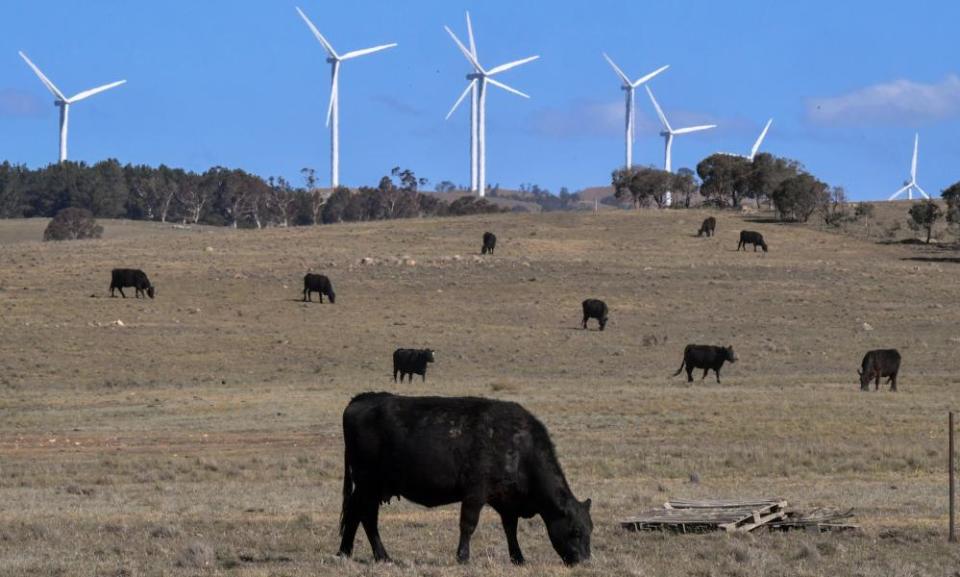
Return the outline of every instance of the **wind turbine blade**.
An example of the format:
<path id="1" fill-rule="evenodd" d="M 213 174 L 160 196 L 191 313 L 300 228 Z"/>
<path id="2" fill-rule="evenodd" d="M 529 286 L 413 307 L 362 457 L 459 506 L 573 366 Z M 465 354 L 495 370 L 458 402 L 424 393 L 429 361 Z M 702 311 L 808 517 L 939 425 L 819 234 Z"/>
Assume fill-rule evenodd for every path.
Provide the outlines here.
<path id="1" fill-rule="evenodd" d="M 926 199 L 930 199 L 930 197 L 915 181 L 912 186 L 921 193 Z"/>
<path id="2" fill-rule="evenodd" d="M 22 58 L 35 73 L 41 81 L 53 95 L 61 100 L 66 101 L 67 99 L 63 94 L 40 70 L 25 54 L 24 52 L 20 51 L 19 54 Z"/>
<path id="3" fill-rule="evenodd" d="M 673 134 L 678 135 L 687 134 L 706 130 L 716 128 L 717 125 L 699 125 L 701 126 L 696 126 L 677 129 L 673 131 Z"/>
<path id="4" fill-rule="evenodd" d="M 328 53 L 330 57 L 336 59 L 340 58 L 335 51 L 332 46 L 319 31 L 309 18 L 304 13 L 299 7 L 295 8 L 317 39 L 323 46 Z"/>
<path id="5" fill-rule="evenodd" d="M 445 120 L 449 119 L 450 117 L 457 108 L 474 87 L 477 81 L 478 80 L 474 79 L 468 84 L 466 88 L 457 100 L 446 116 Z"/>
<path id="6" fill-rule="evenodd" d="M 604 57 L 624 84 L 624 86 L 628 86 L 632 85 L 629 79 L 626 75 L 614 62 L 606 53 L 602 53 Z"/>
<path id="7" fill-rule="evenodd" d="M 751 150 L 751 152 L 748 158 L 752 161 L 756 155 L 772 123 L 772 118 L 767 121 L 767 122 L 763 130 Z"/>
<path id="8" fill-rule="evenodd" d="M 911 169 L 911 177 L 913 182 L 916 182 L 917 171 L 918 155 L 918 147 L 919 137 L 918 132 L 915 136 L 915 144 L 912 162 Z"/>
<path id="9" fill-rule="evenodd" d="M 346 53 L 340 57 L 340 60 L 346 60 L 392 48 L 397 46 L 397 43 L 391 43 L 389 44 L 381 45 L 370 48 L 357 50 Z"/>
<path id="10" fill-rule="evenodd" d="M 656 76 L 668 69 L 670 65 L 666 65 L 642 77 L 633 83 L 631 84 L 634 88 L 638 87 L 644 84 Z"/>
<path id="11" fill-rule="evenodd" d="M 526 94 L 492 78 L 486 78 L 486 81 L 502 89 L 525 98 L 530 98 L 530 96 Z"/>
<path id="12" fill-rule="evenodd" d="M 72 103 L 78 102 L 96 94 L 97 94 L 126 83 L 126 80 L 121 80 L 112 83 L 88 90 L 78 93 L 67 100 L 67 102 Z"/>
<path id="13" fill-rule="evenodd" d="M 539 55 L 529 57 L 497 66 L 486 72 L 487 76 L 491 76 L 505 71 L 538 59 Z"/>
<path id="14" fill-rule="evenodd" d="M 335 103 L 338 97 L 338 84 L 340 61 L 333 62 L 334 69 L 331 87 L 331 92 L 326 121 L 326 125 L 329 127 Z"/>
<path id="15" fill-rule="evenodd" d="M 658 116 L 663 126 L 667 132 L 672 132 L 672 129 L 663 111 L 658 103 L 649 87 L 650 86 L 644 86 L 648 94 L 650 99 L 654 106 Z"/>
<path id="16" fill-rule="evenodd" d="M 485 72 L 477 60 L 473 55 L 461 42 L 449 27 L 444 26 L 444 28 L 454 41 L 458 47 L 467 59 L 474 67 L 476 71 L 485 74 Z"/>
<path id="17" fill-rule="evenodd" d="M 479 59 L 478 58 L 475 41 L 473 31 L 471 19 L 468 10 L 466 13 L 466 22 L 468 33 L 468 38 L 470 50 L 475 59 Z"/>
<path id="18" fill-rule="evenodd" d="M 901 194 L 909 189 L 909 188 L 914 185 L 912 183 L 905 186 L 898 190 L 890 196 L 888 200 L 894 200 Z"/>

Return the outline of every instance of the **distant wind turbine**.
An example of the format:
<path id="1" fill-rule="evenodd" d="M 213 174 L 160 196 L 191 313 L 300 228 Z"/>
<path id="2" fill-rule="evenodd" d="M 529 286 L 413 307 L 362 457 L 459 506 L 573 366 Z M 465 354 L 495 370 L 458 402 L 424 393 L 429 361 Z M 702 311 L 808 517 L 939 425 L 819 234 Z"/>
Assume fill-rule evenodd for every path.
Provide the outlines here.
<path id="1" fill-rule="evenodd" d="M 759 151 L 761 145 L 767 134 L 772 123 L 773 119 L 771 117 L 767 122 L 760 135 L 753 145 L 749 155 L 743 155 L 732 153 L 718 153 L 723 155 L 744 158 L 751 162 L 753 161 Z"/>
<path id="2" fill-rule="evenodd" d="M 331 64 L 332 82 L 330 99 L 327 114 L 326 123 L 331 129 L 331 187 L 339 187 L 339 100 L 338 93 L 339 71 L 341 63 L 345 61 L 391 48 L 397 46 L 396 42 L 364 49 L 355 50 L 341 55 L 336 52 L 332 46 L 300 8 L 295 7 L 299 14 L 328 54 L 326 61 Z"/>
<path id="3" fill-rule="evenodd" d="M 626 114 L 625 123 L 625 151 L 626 159 L 625 166 L 629 169 L 632 165 L 632 149 L 635 138 L 635 89 L 644 84 L 656 76 L 668 69 L 670 65 L 666 65 L 642 77 L 635 81 L 631 81 L 606 53 L 602 54 L 622 82 L 621 89 L 626 92 L 625 99 Z"/>
<path id="4" fill-rule="evenodd" d="M 125 83 L 125 79 L 84 91 L 68 98 L 58 89 L 21 50 L 19 54 L 46 87 L 56 98 L 54 105 L 60 108 L 59 162 L 61 163 L 67 160 L 67 146 L 69 115 L 69 109 L 70 105 Z"/>
<path id="5" fill-rule="evenodd" d="M 924 198 L 929 199 L 929 195 L 918 185 L 917 180 L 918 146 L 919 138 L 918 132 L 915 136 L 915 142 L 913 155 L 909 182 L 890 197 L 889 200 L 894 200 L 903 193 L 907 192 L 909 201 L 913 199 L 913 190 L 918 191 Z"/>
<path id="6" fill-rule="evenodd" d="M 524 98 L 530 98 L 527 94 L 513 88 L 493 78 L 495 75 L 537 59 L 536 55 L 497 66 L 488 70 L 482 67 L 476 54 L 476 49 L 468 14 L 468 30 L 471 45 L 470 49 L 466 48 L 449 27 L 443 26 L 475 71 L 466 76 L 469 83 L 447 115 L 449 117 L 469 93 L 473 92 L 472 101 L 475 107 L 475 113 L 471 113 L 472 125 L 471 148 L 475 151 L 471 159 L 471 167 L 475 166 L 476 178 L 471 177 L 473 190 L 480 196 L 485 196 L 486 177 L 485 166 L 485 121 L 486 87 L 488 83 Z"/>
<path id="7" fill-rule="evenodd" d="M 671 126 L 649 87 L 650 86 L 644 86 L 655 108 L 664 130 L 659 134 L 665 138 L 665 155 L 664 170 L 668 172 L 672 172 L 672 147 L 675 136 L 697 132 L 715 128 L 717 125 L 702 125 L 675 129 Z M 672 194 L 667 192 L 665 205 L 669 207 L 672 203 Z"/>

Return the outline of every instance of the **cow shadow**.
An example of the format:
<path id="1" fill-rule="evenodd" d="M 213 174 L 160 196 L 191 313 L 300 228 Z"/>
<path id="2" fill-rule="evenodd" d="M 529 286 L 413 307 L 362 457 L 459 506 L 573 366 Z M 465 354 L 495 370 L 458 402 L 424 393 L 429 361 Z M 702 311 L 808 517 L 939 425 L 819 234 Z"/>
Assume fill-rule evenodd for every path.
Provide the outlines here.
<path id="1" fill-rule="evenodd" d="M 960 256 L 944 257 L 933 256 L 925 257 L 916 256 L 914 257 L 904 257 L 899 260 L 906 261 L 946 263 L 960 264 Z"/>

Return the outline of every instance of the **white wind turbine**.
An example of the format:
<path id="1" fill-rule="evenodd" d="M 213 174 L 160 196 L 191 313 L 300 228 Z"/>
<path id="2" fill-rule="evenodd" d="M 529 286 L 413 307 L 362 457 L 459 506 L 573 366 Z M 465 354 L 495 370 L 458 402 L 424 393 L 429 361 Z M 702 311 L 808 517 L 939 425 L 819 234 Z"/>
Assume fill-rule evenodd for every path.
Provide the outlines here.
<path id="1" fill-rule="evenodd" d="M 672 147 L 675 136 L 697 132 L 715 128 L 717 125 L 702 125 L 675 129 L 671 127 L 665 115 L 649 87 L 650 86 L 644 86 L 655 108 L 664 129 L 660 134 L 665 138 L 665 157 L 664 170 L 668 172 L 672 172 Z M 672 203 L 672 196 L 670 192 L 667 192 L 665 205 L 669 207 Z"/>
<path id="2" fill-rule="evenodd" d="M 635 81 L 631 81 L 606 53 L 602 53 L 604 57 L 613 69 L 622 82 L 621 89 L 626 92 L 625 99 L 626 104 L 625 133 L 626 161 L 625 166 L 629 169 L 632 165 L 632 154 L 633 142 L 635 139 L 635 89 L 642 85 L 669 68 L 668 64 L 642 77 Z"/>
<path id="3" fill-rule="evenodd" d="M 449 27 L 444 28 L 473 67 L 474 71 L 466 77 L 470 82 L 453 106 L 448 116 L 454 111 L 469 93 L 473 92 L 472 100 L 475 112 L 471 112 L 472 128 L 471 144 L 474 151 L 471 161 L 472 168 L 475 164 L 476 177 L 472 183 L 474 190 L 480 197 L 485 196 L 486 177 L 485 172 L 485 121 L 486 87 L 488 83 L 524 98 L 530 98 L 527 94 L 513 88 L 493 78 L 492 76 L 540 58 L 537 55 L 506 63 L 487 70 L 482 67 L 476 54 L 476 49 L 468 14 L 468 32 L 470 36 L 471 49 L 467 49 Z"/>
<path id="4" fill-rule="evenodd" d="M 338 83 L 340 66 L 342 62 L 355 58 L 384 50 L 397 46 L 396 42 L 364 49 L 355 50 L 341 55 L 336 52 L 330 44 L 300 8 L 296 7 L 297 11 L 328 54 L 327 62 L 331 64 L 332 82 L 330 99 L 327 113 L 326 124 L 331 130 L 331 186 L 335 188 L 339 185 L 339 111 Z"/>
<path id="5" fill-rule="evenodd" d="M 732 153 L 718 153 L 723 155 L 744 158 L 751 162 L 753 161 L 759 151 L 760 147 L 768 132 L 773 120 L 771 117 L 767 122 L 760 135 L 753 145 L 749 155 L 743 155 Z"/>
<path id="6" fill-rule="evenodd" d="M 125 83 L 125 79 L 84 91 L 68 98 L 58 89 L 21 50 L 19 54 L 46 87 L 56 98 L 54 105 L 60 108 L 59 162 L 67 161 L 67 145 L 69 114 L 70 105 Z"/>
<path id="7" fill-rule="evenodd" d="M 908 183 L 892 195 L 889 200 L 894 200 L 903 193 L 907 191 L 909 200 L 913 200 L 913 193 L 914 189 L 920 193 L 924 198 L 929 199 L 929 195 L 918 185 L 917 180 L 918 147 L 919 137 L 918 132 L 915 136 L 915 142 L 911 168 L 910 179 Z"/>

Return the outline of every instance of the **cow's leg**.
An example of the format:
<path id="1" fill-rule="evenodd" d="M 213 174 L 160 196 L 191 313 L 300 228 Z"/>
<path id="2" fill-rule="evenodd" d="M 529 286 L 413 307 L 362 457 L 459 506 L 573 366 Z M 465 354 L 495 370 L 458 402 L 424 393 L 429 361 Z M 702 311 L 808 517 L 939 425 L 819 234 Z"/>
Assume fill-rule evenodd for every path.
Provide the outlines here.
<path id="1" fill-rule="evenodd" d="M 694 369 L 692 366 L 688 365 L 687 364 L 686 369 L 688 380 L 688 382 L 693 382 L 693 379 L 692 374 Z"/>
<path id="2" fill-rule="evenodd" d="M 716 381 L 719 385 L 721 383 L 719 375 L 719 368 L 714 369 L 715 372 Z"/>
<path id="3" fill-rule="evenodd" d="M 517 538 L 518 518 L 516 514 L 501 513 L 501 518 L 507 541 L 509 554 L 512 563 L 516 565 L 522 565 L 525 561 Z"/>
<path id="4" fill-rule="evenodd" d="M 425 369 L 424 372 L 421 373 L 422 378 L 422 382 L 425 382 Z M 412 373 L 411 375 L 411 382 L 412 380 Z"/>
<path id="5" fill-rule="evenodd" d="M 372 549 L 375 561 L 382 562 L 390 561 L 390 558 L 385 549 L 381 540 L 378 530 L 378 520 L 379 504 L 378 499 L 374 496 L 368 496 L 364 503 L 364 507 L 361 518 L 362 523 Z"/>
<path id="6" fill-rule="evenodd" d="M 460 518 L 460 537 L 457 552 L 457 559 L 459 563 L 465 563 L 469 561 L 470 553 L 470 540 L 478 522 L 483 503 L 472 499 L 467 499 L 462 502 Z"/>
<path id="7" fill-rule="evenodd" d="M 355 538 L 356 533 L 360 523 L 360 507 L 358 501 L 358 496 L 355 492 L 349 499 L 344 502 L 344 511 L 342 511 L 343 521 L 341 527 L 342 538 L 338 556 L 345 557 L 349 557 L 352 555 Z"/>
<path id="8" fill-rule="evenodd" d="M 110 288 L 110 296 L 111 298 L 115 298 L 115 288 L 116 287 L 112 286 Z"/>
<path id="9" fill-rule="evenodd" d="M 881 372 L 877 371 L 875 379 L 875 391 L 878 391 L 881 379 Z"/>
<path id="10" fill-rule="evenodd" d="M 125 294 L 123 290 L 123 287 L 118 287 L 118 289 L 120 293 L 122 298 L 125 298 Z"/>
<path id="11" fill-rule="evenodd" d="M 585 329 L 587 328 L 588 315 L 584 314 L 582 322 L 582 328 Z"/>
<path id="12" fill-rule="evenodd" d="M 897 377 L 897 373 L 893 373 L 888 381 L 891 385 L 890 390 L 895 392 L 896 391 L 897 391 L 896 381 Z"/>
<path id="13" fill-rule="evenodd" d="M 704 371 L 701 380 L 705 380 L 705 379 L 708 374 L 710 369 L 708 368 L 704 368 Z"/>
<path id="14" fill-rule="evenodd" d="M 309 290 L 305 288 L 303 291 L 303 301 L 306 302 L 311 302 L 310 293 L 309 295 Z"/>
<path id="15" fill-rule="evenodd" d="M 393 375 L 393 379 L 396 384 L 397 381 L 397 375 L 399 371 L 398 370 L 396 366 L 394 368 Z"/>

